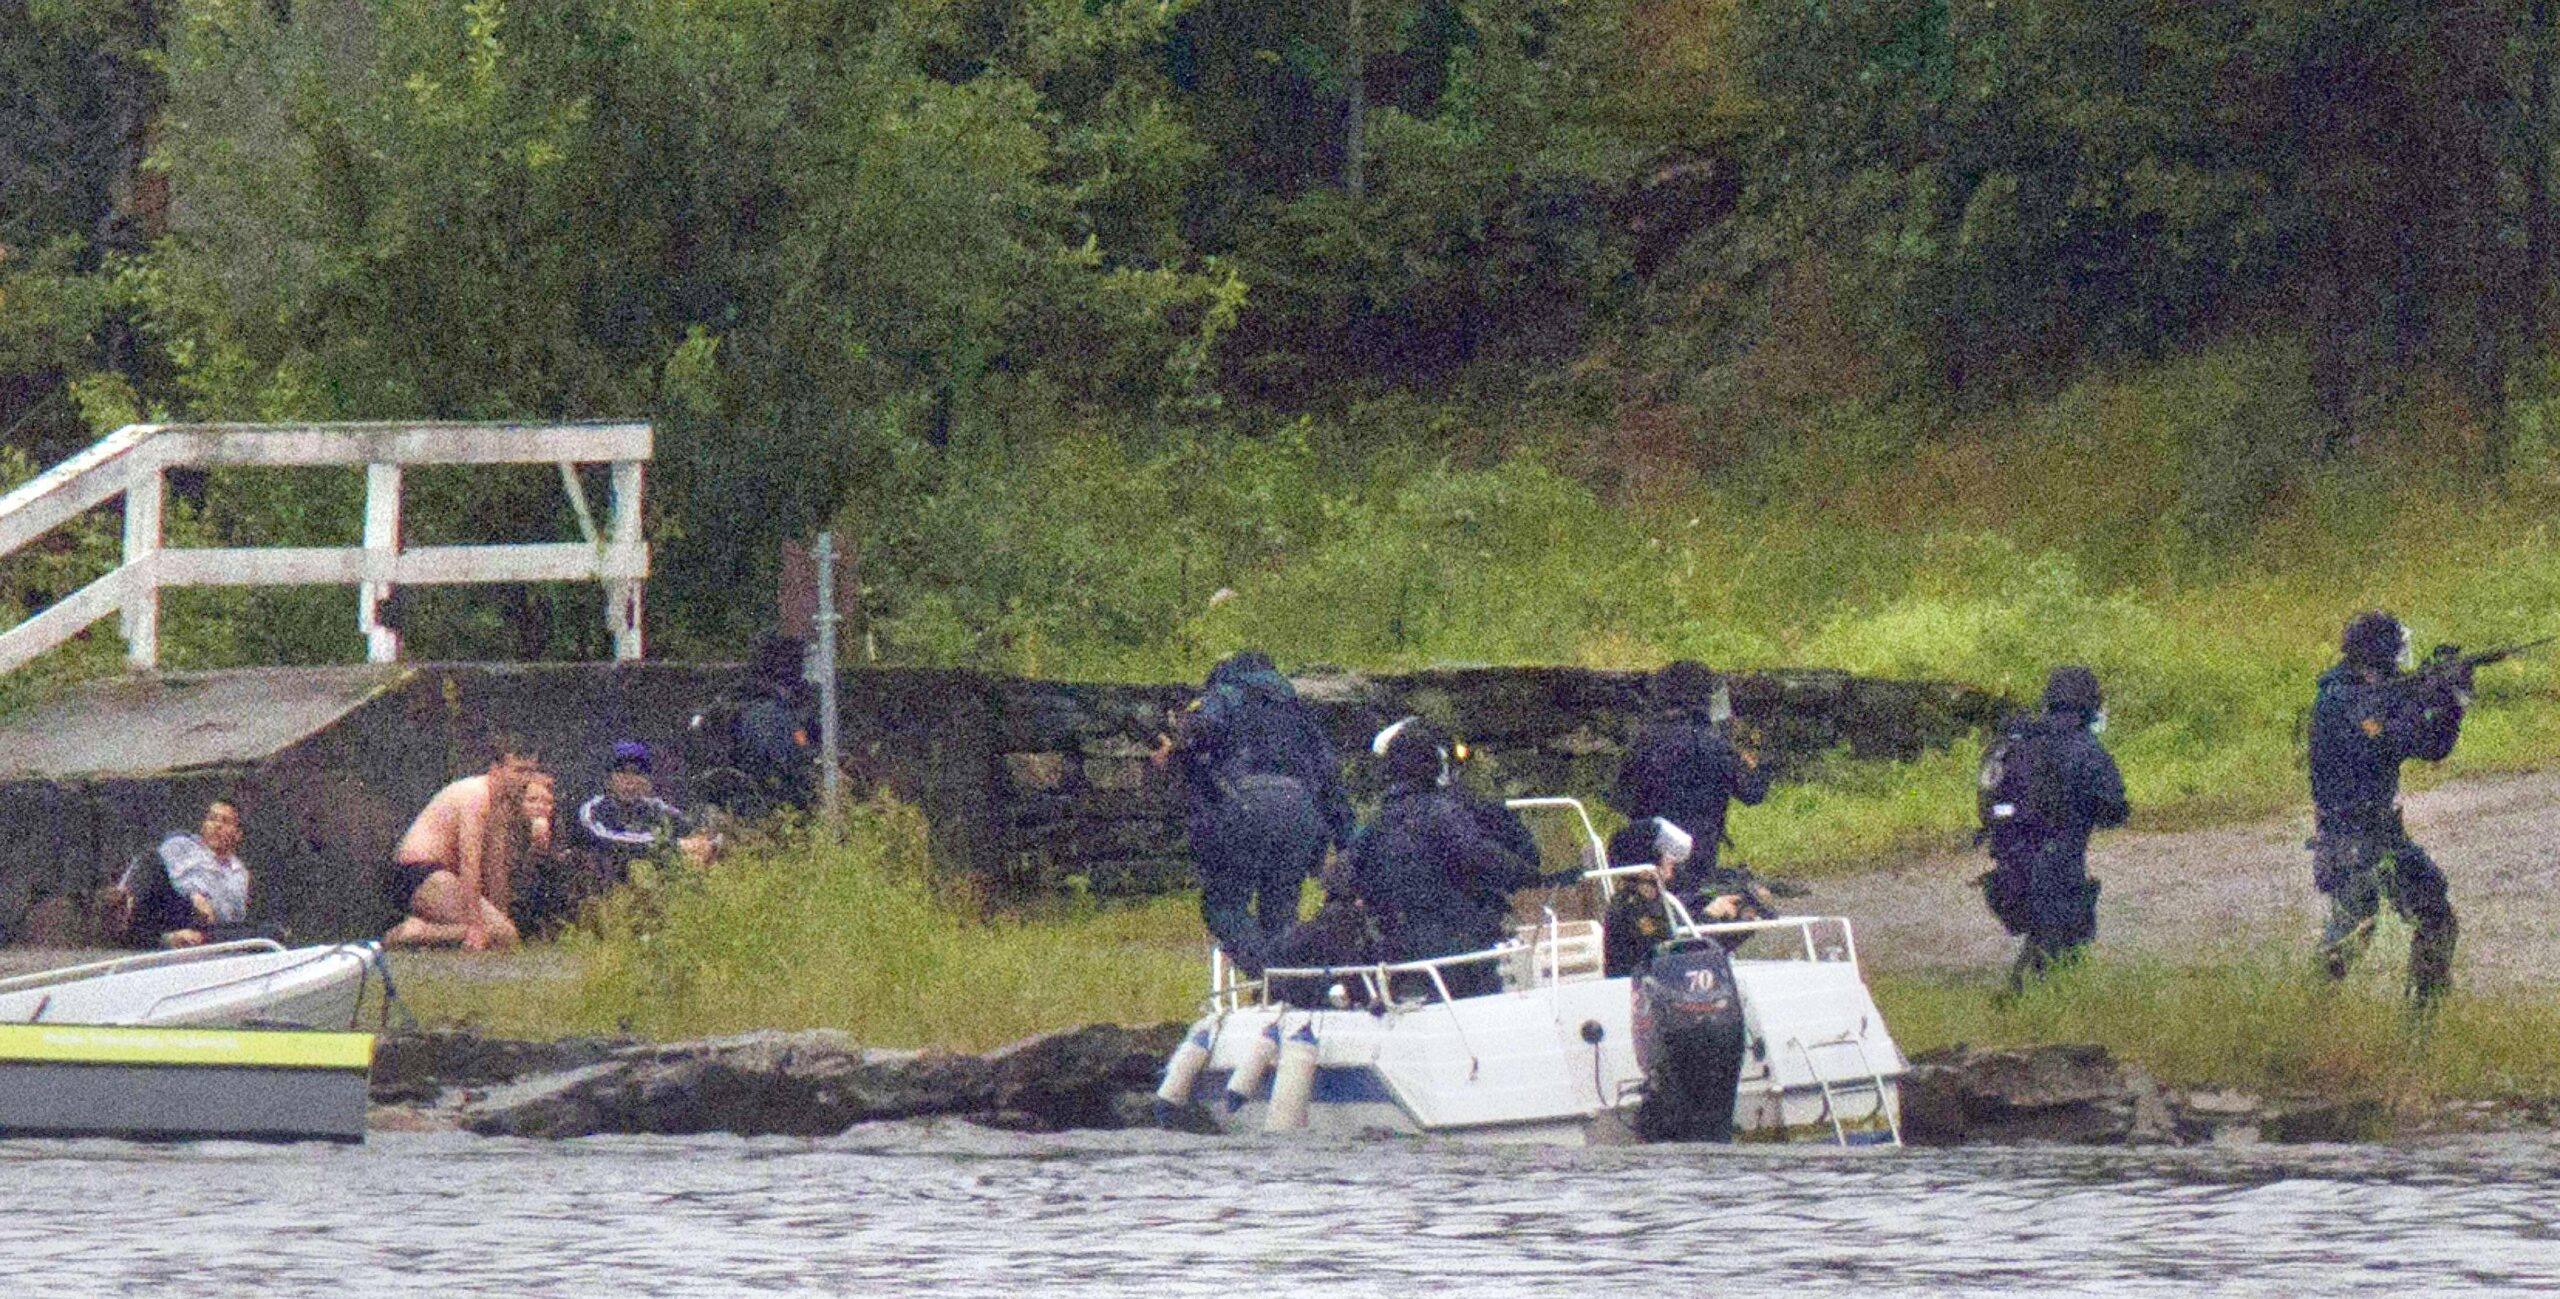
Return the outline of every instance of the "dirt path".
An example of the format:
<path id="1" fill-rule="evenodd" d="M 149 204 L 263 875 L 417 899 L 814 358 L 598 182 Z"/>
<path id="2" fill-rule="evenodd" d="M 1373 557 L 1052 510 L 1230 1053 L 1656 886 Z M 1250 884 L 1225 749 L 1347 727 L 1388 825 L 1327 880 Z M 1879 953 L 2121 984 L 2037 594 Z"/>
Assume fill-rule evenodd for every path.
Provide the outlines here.
<path id="1" fill-rule="evenodd" d="M 2199 948 L 2245 940 L 2308 957 L 2326 908 L 2309 883 L 2308 808 L 2289 817 L 2244 825 L 2170 832 L 2101 832 L 2092 848 L 2092 872 L 2103 881 L 2099 944 L 2103 950 L 2194 960 Z M 2461 929 L 2456 978 L 2463 986 L 2560 986 L 2560 771 L 2458 780 L 2405 799 L 2409 829 L 2447 872 Z M 1977 851 L 1918 857 L 1898 867 L 1847 877 L 1806 881 L 1812 892 L 1785 904 L 1793 912 L 1843 913 L 1854 920 L 1862 959 L 1872 970 L 1973 972 L 1989 978 L 2006 969 L 2016 945 L 1987 914 L 1972 881 L 1988 864 Z M 412 954 L 402 960 L 455 978 L 560 977 L 556 953 L 537 951 L 500 960 Z M 0 976 L 115 955 L 0 947 Z"/>
<path id="2" fill-rule="evenodd" d="M 2091 871 L 2104 882 L 2099 919 L 2101 949 L 2185 959 L 2203 943 L 2241 940 L 2281 945 L 2307 959 L 2325 913 L 2325 900 L 2310 886 L 2308 806 L 2291 817 L 2247 825 L 2172 832 L 2101 832 L 2092 847 Z M 2403 799 L 2408 827 L 2447 874 L 2460 927 L 2456 980 L 2464 986 L 2560 985 L 2560 772 L 2462 779 Z M 1809 883 L 1812 893 L 1791 903 L 1790 910 L 1845 913 L 1855 922 L 1861 957 L 1869 967 L 1889 971 L 2004 970 L 2016 947 L 1984 908 L 1972 881 L 1989 863 L 1978 853 L 1930 855 L 1894 869 Z"/>

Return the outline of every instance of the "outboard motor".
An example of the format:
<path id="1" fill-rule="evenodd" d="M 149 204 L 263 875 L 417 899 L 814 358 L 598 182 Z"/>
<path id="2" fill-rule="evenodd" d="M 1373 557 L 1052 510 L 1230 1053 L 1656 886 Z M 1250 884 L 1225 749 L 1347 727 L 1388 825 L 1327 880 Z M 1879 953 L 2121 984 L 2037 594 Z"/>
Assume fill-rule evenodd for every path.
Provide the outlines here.
<path id="1" fill-rule="evenodd" d="M 1635 1055 L 1645 1080 L 1644 1098 L 1636 1117 L 1636 1131 L 1646 1140 L 1730 1141 L 1746 1037 L 1743 1013 L 1728 952 L 1718 940 L 1708 937 L 1677 940 L 1660 945 L 1633 981 L 1632 1021 Z"/>

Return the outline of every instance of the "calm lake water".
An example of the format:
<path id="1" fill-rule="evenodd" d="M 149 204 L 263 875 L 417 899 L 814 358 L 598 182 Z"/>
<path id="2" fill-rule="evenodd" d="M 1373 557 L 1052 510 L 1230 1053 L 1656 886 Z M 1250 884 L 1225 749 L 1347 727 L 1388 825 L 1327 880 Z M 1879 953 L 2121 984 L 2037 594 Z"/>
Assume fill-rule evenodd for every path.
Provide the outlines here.
<path id="1" fill-rule="evenodd" d="M 380 1134 L 361 1147 L 0 1142 L 0 1268 L 9 1295 L 670 1295 L 787 1294 L 1364 1295 L 2021 1294 L 2178 1295 L 2499 1294 L 2560 1288 L 2560 1137 L 2484 1138 L 2408 1147 L 2314 1147 L 2154 1152 L 2037 1150 L 1798 1153 L 1745 1148 L 1511 1149 L 1404 1140 L 1266 1143 L 1143 1133 L 1026 1137 L 941 1124 L 870 1127 L 827 1141 L 619 1138 L 536 1144 L 445 1134 Z"/>

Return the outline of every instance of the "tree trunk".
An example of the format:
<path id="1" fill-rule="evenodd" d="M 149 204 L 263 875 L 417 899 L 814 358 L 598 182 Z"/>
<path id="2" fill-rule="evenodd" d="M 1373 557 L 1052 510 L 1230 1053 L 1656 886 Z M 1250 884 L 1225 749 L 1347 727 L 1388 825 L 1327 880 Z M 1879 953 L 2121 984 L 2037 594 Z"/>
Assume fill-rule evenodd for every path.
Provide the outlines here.
<path id="1" fill-rule="evenodd" d="M 2550 109 L 2551 53 L 2551 0 L 2532 0 L 2529 5 L 2527 118 L 2523 132 L 2525 147 L 2525 178 L 2526 274 L 2520 299 L 2520 325 L 2528 338 L 2539 344 L 2549 315 L 2552 230 L 2547 166 L 2553 146 Z"/>
<path id="2" fill-rule="evenodd" d="M 1347 96 L 1345 125 L 1343 181 L 1345 190 L 1355 201 L 1365 194 L 1364 158 L 1365 102 L 1365 41 L 1363 0 L 1348 0 L 1346 68 Z"/>

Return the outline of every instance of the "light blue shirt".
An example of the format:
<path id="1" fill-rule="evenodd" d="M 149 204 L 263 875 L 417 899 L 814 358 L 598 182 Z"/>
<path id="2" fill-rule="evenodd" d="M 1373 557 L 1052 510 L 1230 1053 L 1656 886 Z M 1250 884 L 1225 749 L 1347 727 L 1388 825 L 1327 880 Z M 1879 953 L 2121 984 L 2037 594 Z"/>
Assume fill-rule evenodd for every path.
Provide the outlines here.
<path id="1" fill-rule="evenodd" d="M 240 923 L 246 919 L 249 875 L 244 863 L 235 855 L 218 856 L 196 835 L 182 832 L 170 835 L 158 849 L 172 885 L 184 898 L 202 894 L 213 910 L 212 924 Z"/>

